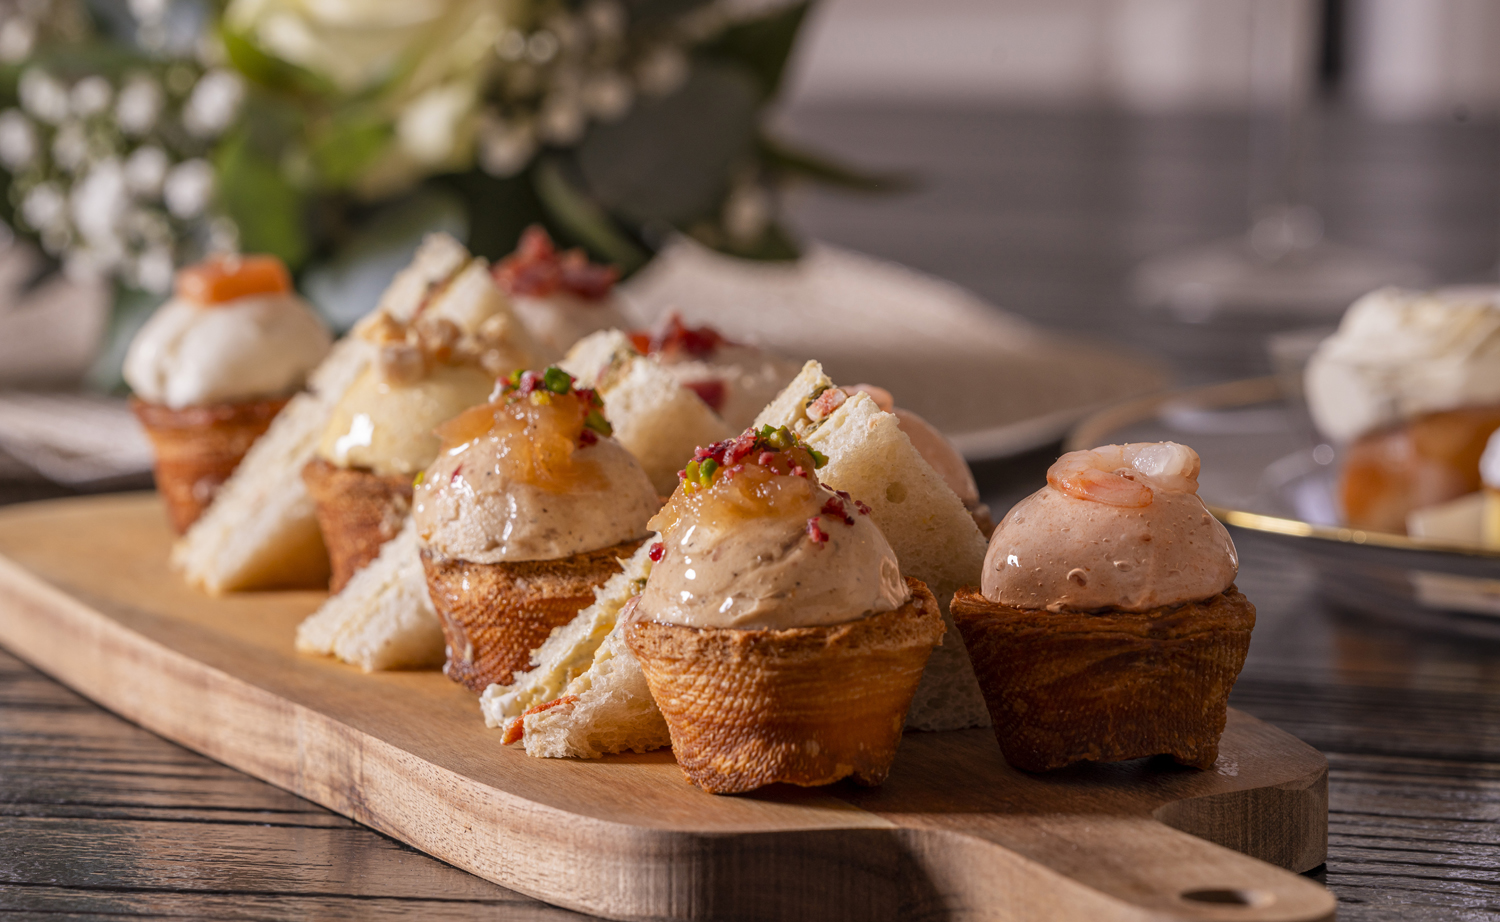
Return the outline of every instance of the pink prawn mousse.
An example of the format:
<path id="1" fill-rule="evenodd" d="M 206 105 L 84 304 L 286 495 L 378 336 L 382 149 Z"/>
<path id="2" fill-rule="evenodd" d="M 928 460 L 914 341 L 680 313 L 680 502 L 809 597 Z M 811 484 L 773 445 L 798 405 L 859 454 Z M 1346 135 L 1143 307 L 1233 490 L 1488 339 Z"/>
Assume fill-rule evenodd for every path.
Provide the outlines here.
<path id="1" fill-rule="evenodd" d="M 1201 459 L 1190 447 L 1171 442 L 1112 445 L 1064 454 L 1048 469 L 1048 485 L 1020 502 L 1005 516 L 991 538 L 981 582 L 982 595 L 994 602 L 1014 608 L 1066 611 L 1114 610 L 1139 612 L 1211 598 L 1233 585 L 1238 569 L 1237 553 L 1227 530 L 1209 512 L 1196 492 Z"/>

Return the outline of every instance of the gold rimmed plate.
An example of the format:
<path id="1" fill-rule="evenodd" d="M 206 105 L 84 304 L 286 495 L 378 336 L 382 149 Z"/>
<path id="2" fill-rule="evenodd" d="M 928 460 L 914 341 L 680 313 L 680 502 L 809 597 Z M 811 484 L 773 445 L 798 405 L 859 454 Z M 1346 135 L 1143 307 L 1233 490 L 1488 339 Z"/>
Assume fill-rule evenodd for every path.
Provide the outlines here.
<path id="1" fill-rule="evenodd" d="M 1276 378 L 1260 378 L 1170 392 L 1123 403 L 1087 418 L 1074 429 L 1066 443 L 1067 451 L 1111 443 L 1170 440 L 1193 446 L 1203 459 L 1199 493 L 1216 516 L 1230 526 L 1289 544 L 1316 572 L 1321 593 L 1333 604 L 1410 625 L 1500 640 L 1500 550 L 1347 527 L 1340 522 L 1334 488 L 1341 459 L 1336 448 L 1319 439 L 1300 400 Z"/>

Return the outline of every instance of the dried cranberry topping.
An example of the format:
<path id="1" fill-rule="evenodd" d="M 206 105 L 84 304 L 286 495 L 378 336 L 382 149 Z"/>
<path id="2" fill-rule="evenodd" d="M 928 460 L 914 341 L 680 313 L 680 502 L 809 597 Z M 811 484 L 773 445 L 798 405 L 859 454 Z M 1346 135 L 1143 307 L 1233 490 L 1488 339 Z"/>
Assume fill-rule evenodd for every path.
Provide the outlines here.
<path id="1" fill-rule="evenodd" d="M 712 409 L 716 412 L 721 412 L 727 393 L 727 384 L 722 380 L 712 379 L 686 382 L 682 385 L 693 391 Z"/>
<path id="2" fill-rule="evenodd" d="M 526 229 L 515 252 L 494 267 L 493 275 L 497 283 L 510 294 L 533 297 L 548 297 L 560 291 L 591 301 L 600 301 L 608 296 L 620 273 L 615 267 L 592 264 L 580 248 L 559 253 L 545 230 L 536 224 Z"/>
<path id="3" fill-rule="evenodd" d="M 681 315 L 674 311 L 668 315 L 654 332 L 636 331 L 630 334 L 633 346 L 642 354 L 683 353 L 702 359 L 711 357 L 721 346 L 734 344 L 711 326 L 689 327 L 682 320 Z"/>
<path id="4" fill-rule="evenodd" d="M 807 530 L 810 540 L 819 545 L 826 543 L 829 539 L 828 535 L 821 529 L 817 516 L 808 519 L 807 526 Z"/>

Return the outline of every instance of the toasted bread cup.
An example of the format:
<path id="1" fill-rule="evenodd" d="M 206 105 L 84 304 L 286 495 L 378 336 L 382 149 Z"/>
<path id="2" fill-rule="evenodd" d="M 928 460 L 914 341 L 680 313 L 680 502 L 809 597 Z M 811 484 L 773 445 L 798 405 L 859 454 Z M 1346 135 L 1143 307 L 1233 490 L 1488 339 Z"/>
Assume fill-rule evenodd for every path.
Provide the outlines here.
<path id="1" fill-rule="evenodd" d="M 862 785 L 879 785 L 889 772 L 912 698 L 931 651 L 946 629 L 934 596 L 920 580 L 906 578 L 912 597 L 900 608 L 843 624 L 775 630 L 688 627 L 641 620 L 627 625 L 624 638 L 639 661 L 655 701 L 666 719 L 676 759 L 691 782 L 712 793 L 740 793 L 776 782 L 815 787 L 850 777 Z"/>
<path id="2" fill-rule="evenodd" d="M 431 599 L 441 622 L 447 648 L 445 675 L 479 694 L 492 684 L 509 685 L 514 673 L 530 668 L 532 652 L 545 641 L 554 628 L 565 625 L 594 601 L 594 590 L 622 569 L 620 561 L 631 557 L 645 540 L 639 539 L 558 559 L 488 563 L 441 558 L 425 548 L 421 554 Z"/>
<path id="3" fill-rule="evenodd" d="M 302 469 L 302 478 L 316 507 L 316 515 L 328 552 L 331 568 L 330 593 L 339 593 L 355 574 L 378 556 L 381 546 L 398 534 L 410 512 L 413 490 L 411 478 L 403 475 L 381 475 L 365 470 L 338 467 L 320 458 L 313 458 Z"/>
<path id="4" fill-rule="evenodd" d="M 174 530 L 180 535 L 202 515 L 223 483 L 229 478 L 253 443 L 264 433 L 288 399 L 284 398 L 175 409 L 132 398 L 131 408 L 150 440 L 155 453 L 155 480 Z"/>
<path id="5" fill-rule="evenodd" d="M 992 602 L 970 587 L 957 592 L 951 610 L 979 679 L 1002 753 L 1011 766 L 1029 771 L 1046 771 L 1083 761 L 1109 762 L 1165 754 L 1186 765 L 1206 769 L 1214 765 L 1226 719 L 1227 698 L 1246 657 L 1255 618 L 1255 607 L 1233 586 L 1209 599 L 1137 613 L 1119 611 L 1079 612 L 1018 609 Z"/>

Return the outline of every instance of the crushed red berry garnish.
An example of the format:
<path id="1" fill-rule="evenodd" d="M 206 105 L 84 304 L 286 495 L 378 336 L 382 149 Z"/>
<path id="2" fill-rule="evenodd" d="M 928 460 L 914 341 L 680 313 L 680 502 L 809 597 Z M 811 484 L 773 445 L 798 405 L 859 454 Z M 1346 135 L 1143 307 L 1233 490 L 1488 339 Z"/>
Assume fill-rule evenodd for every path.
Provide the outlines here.
<path id="1" fill-rule="evenodd" d="M 524 232 L 516 251 L 499 262 L 492 271 L 495 281 L 510 294 L 532 297 L 548 297 L 560 291 L 590 301 L 601 301 L 609 295 L 620 274 L 616 267 L 592 264 L 580 248 L 559 253 L 544 228 L 534 224 Z"/>
<path id="2" fill-rule="evenodd" d="M 853 517 L 849 515 L 843 501 L 837 497 L 830 497 L 820 510 L 820 514 L 834 517 L 840 519 L 848 526 L 853 526 L 855 521 Z"/>
<path id="3" fill-rule="evenodd" d="M 634 348 L 642 354 L 685 353 L 699 359 L 710 358 L 721 346 L 734 344 L 711 326 L 689 327 L 682 320 L 681 315 L 674 311 L 663 320 L 655 331 L 635 331 L 629 334 Z"/>
<path id="4" fill-rule="evenodd" d="M 810 540 L 819 545 L 826 543 L 829 539 L 828 535 L 822 530 L 818 522 L 818 518 L 815 516 L 807 520 L 807 530 Z"/>
<path id="5" fill-rule="evenodd" d="M 710 379 L 683 383 L 683 386 L 695 392 L 703 402 L 717 413 L 722 410 L 727 394 L 727 387 L 725 381 L 714 379 Z"/>

